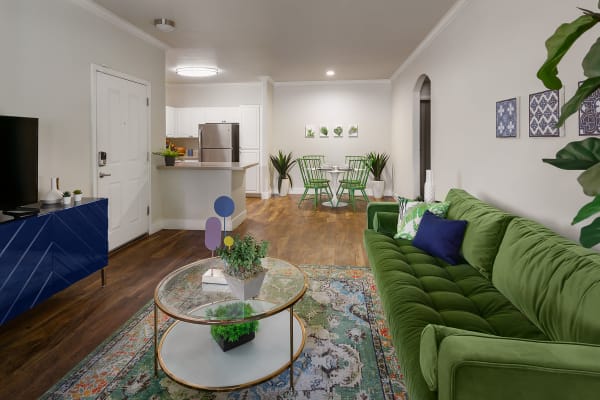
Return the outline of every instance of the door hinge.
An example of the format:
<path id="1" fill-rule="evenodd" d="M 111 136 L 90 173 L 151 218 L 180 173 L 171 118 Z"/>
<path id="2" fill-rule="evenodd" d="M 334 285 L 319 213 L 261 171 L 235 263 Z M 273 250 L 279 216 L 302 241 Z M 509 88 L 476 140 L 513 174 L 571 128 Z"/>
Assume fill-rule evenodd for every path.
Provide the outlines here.
<path id="1" fill-rule="evenodd" d="M 146 98 L 147 101 L 146 102 L 147 106 L 151 105 L 149 103 L 149 97 Z"/>
<path id="2" fill-rule="evenodd" d="M 150 160 L 150 152 L 147 152 L 147 162 L 151 161 Z"/>
<path id="3" fill-rule="evenodd" d="M 150 208 L 148 204 L 147 209 L 147 214 L 149 217 L 150 213 Z"/>

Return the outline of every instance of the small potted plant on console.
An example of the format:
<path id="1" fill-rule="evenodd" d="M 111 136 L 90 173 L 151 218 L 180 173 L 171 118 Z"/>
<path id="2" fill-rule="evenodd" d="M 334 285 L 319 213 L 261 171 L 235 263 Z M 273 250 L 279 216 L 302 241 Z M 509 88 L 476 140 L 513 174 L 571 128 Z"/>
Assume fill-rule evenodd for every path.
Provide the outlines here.
<path id="1" fill-rule="evenodd" d="M 262 266 L 261 259 L 266 256 L 268 245 L 267 241 L 258 242 L 253 236 L 248 234 L 242 238 L 236 236 L 233 240 L 233 243 L 225 241 L 227 245 L 217 249 L 217 254 L 224 262 L 224 276 L 233 295 L 241 300 L 246 300 L 257 296 L 259 292 L 267 270 Z"/>
<path id="2" fill-rule="evenodd" d="M 74 202 L 77 203 L 81 202 L 82 198 L 82 190 L 78 189 L 75 189 L 73 192 L 74 198 Z"/>
<path id="3" fill-rule="evenodd" d="M 216 342 L 224 352 L 246 343 L 254 339 L 259 323 L 255 320 L 253 321 L 223 325 L 211 325 L 211 335 Z M 213 320 L 239 320 L 254 314 L 254 311 L 249 303 L 236 302 L 218 306 L 215 310 L 209 310 L 206 314 Z"/>
<path id="4" fill-rule="evenodd" d="M 71 203 L 71 192 L 67 191 L 63 192 L 63 204 L 66 205 L 70 205 Z"/>

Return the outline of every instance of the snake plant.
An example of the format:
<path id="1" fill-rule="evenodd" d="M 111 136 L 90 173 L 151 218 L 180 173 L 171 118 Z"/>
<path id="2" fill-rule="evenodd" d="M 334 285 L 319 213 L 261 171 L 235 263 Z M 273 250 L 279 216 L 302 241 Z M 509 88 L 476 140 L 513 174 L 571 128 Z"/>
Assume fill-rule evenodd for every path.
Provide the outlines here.
<path id="1" fill-rule="evenodd" d="M 292 186 L 292 180 L 289 172 L 293 166 L 297 161 L 292 159 L 292 152 L 286 155 L 279 149 L 277 156 L 270 155 L 270 159 L 272 164 L 274 168 L 278 173 L 278 190 L 281 191 L 282 179 L 286 178 L 290 180 L 290 186 Z"/>

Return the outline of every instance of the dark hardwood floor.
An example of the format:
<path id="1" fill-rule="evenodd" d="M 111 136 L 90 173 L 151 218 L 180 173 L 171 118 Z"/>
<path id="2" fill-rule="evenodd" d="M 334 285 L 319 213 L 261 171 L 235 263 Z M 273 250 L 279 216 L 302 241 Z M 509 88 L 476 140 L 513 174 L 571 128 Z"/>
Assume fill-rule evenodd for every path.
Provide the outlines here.
<path id="1" fill-rule="evenodd" d="M 153 297 L 153 291 L 160 280 L 172 270 L 198 259 L 211 256 L 205 247 L 203 231 L 162 230 L 110 255 L 106 270 L 107 286 L 101 289 L 99 273 L 86 278 L 57 294 L 43 303 L 0 327 L 0 399 L 33 399 L 40 396 Z M 315 212 L 310 201 L 304 201 L 301 208 L 295 206 L 300 196 L 290 196 L 282 198 L 276 197 L 266 200 L 247 198 L 248 215 L 246 220 L 234 233 L 244 234 L 249 231 L 258 238 L 270 241 L 269 256 L 284 259 L 296 264 L 368 265 L 362 241 L 362 233 L 366 226 L 364 202 L 358 202 L 357 211 L 353 212 L 351 207 L 332 209 L 322 206 Z"/>

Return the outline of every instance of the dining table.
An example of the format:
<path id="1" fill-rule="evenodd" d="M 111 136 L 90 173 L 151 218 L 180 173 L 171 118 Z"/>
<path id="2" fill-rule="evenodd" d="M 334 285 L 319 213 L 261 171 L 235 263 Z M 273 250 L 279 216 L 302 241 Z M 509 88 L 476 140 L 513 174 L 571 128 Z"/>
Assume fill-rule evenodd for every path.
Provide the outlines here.
<path id="1" fill-rule="evenodd" d="M 335 208 L 339 207 L 343 207 L 348 205 L 348 203 L 339 200 L 337 196 L 337 192 L 339 185 L 339 175 L 350 170 L 351 169 L 347 166 L 329 165 L 325 164 L 318 168 L 319 170 L 327 172 L 331 177 L 332 188 L 333 196 L 331 200 L 321 203 L 326 206 Z"/>

